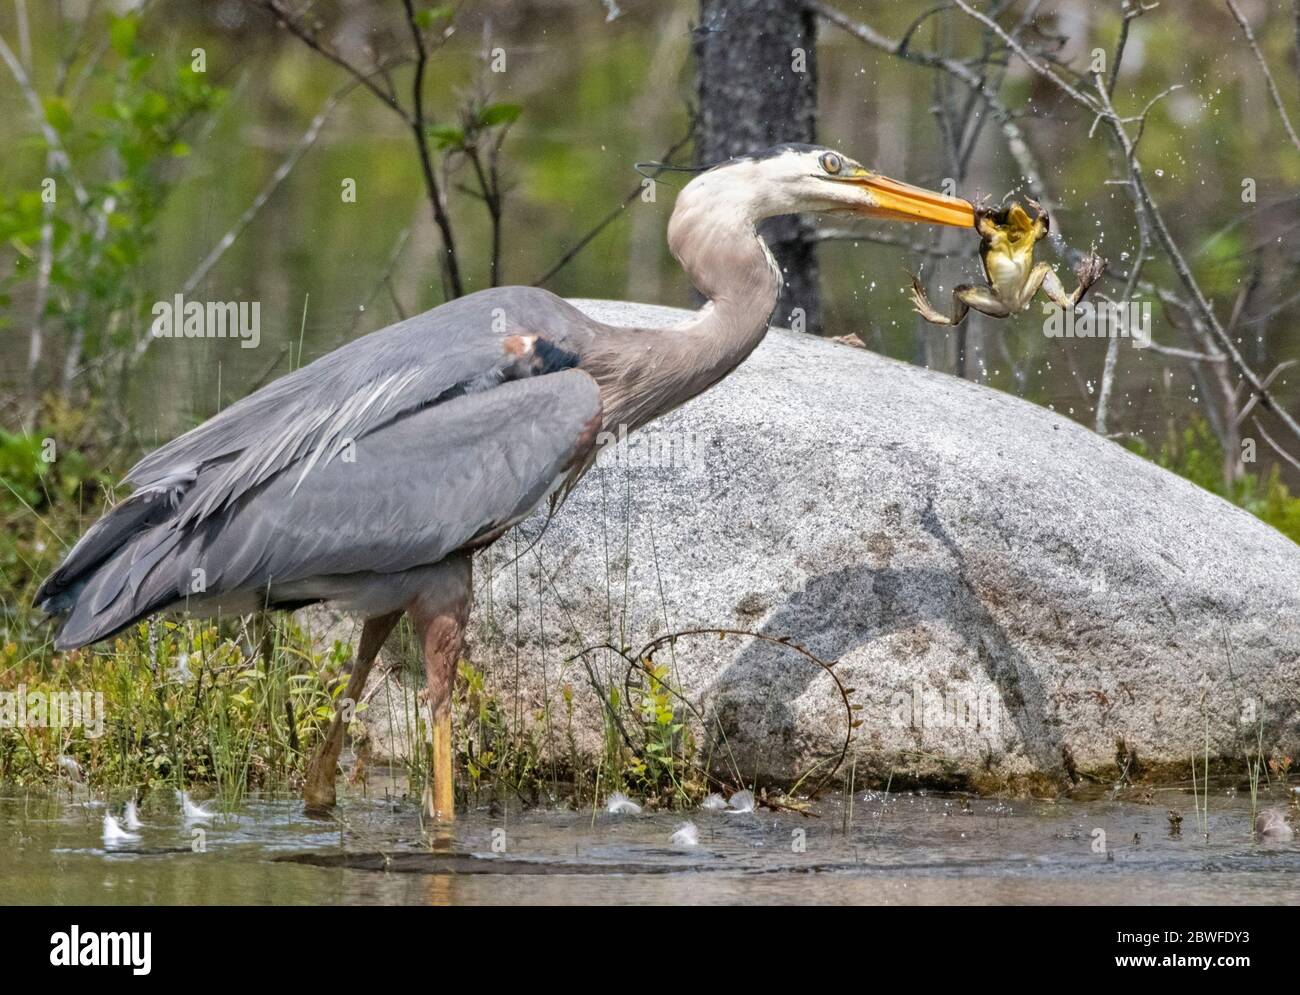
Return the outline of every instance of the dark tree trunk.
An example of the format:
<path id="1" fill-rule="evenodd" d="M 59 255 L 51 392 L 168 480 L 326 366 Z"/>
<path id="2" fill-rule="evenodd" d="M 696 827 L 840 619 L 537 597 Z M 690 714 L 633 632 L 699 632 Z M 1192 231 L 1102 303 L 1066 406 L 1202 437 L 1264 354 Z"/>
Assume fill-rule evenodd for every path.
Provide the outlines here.
<path id="1" fill-rule="evenodd" d="M 816 115 L 815 19 L 798 0 L 700 0 L 701 21 L 695 33 L 700 113 L 695 143 L 697 164 L 706 165 L 782 142 L 814 142 Z M 798 324 L 801 311 L 807 331 L 821 331 L 821 312 L 815 244 L 809 236 L 811 225 L 806 219 L 791 217 L 766 221 L 761 230 L 783 272 L 784 288 L 772 320 L 782 325 Z"/>

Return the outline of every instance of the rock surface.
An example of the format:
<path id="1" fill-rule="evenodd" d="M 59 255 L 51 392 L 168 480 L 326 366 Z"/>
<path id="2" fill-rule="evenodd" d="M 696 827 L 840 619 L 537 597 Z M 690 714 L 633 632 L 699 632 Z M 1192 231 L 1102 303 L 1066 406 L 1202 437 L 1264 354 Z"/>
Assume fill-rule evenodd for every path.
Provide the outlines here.
<path id="1" fill-rule="evenodd" d="M 540 514 L 478 559 L 471 658 L 507 712 L 518 706 L 557 753 L 599 753 L 604 722 L 595 683 L 623 687 L 627 664 L 608 650 L 569 660 L 582 647 L 608 642 L 635 648 L 671 630 L 722 628 L 751 630 L 800 645 L 834 666 L 856 709 L 850 757 L 858 784 L 892 779 L 977 787 L 1066 782 L 1079 775 L 1187 777 L 1192 753 L 1202 754 L 1208 722 L 1212 753 L 1240 758 L 1263 724 L 1264 746 L 1300 756 L 1300 547 L 1247 513 L 1045 409 L 990 389 L 826 340 L 775 329 L 747 362 L 719 385 L 618 447 L 610 448 L 544 531 Z M 839 753 L 850 724 L 844 703 L 829 673 L 788 646 L 714 633 L 683 638 L 654 656 L 705 721 L 686 715 L 712 765 L 787 784 Z M 685 313 L 661 307 L 583 300 L 577 304 L 603 321 L 669 325 Z M 562 690 L 572 688 L 572 724 Z"/>

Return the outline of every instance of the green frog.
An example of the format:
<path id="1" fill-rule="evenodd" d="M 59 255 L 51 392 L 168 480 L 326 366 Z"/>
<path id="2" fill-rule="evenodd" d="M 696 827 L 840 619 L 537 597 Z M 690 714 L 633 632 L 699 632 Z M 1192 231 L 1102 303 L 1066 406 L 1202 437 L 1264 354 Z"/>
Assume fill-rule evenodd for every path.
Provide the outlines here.
<path id="1" fill-rule="evenodd" d="M 1050 232 L 1050 219 L 1033 200 L 1029 200 L 1035 212 L 1033 219 L 1016 201 L 1003 209 L 977 209 L 975 226 L 981 237 L 980 255 L 988 286 L 958 285 L 953 292 L 953 310 L 951 316 L 940 313 L 930 304 L 918 276 L 913 276 L 912 298 L 916 311 L 932 324 L 957 326 L 962 322 L 971 308 L 989 316 L 1003 318 L 1026 310 L 1040 288 L 1061 308 L 1072 311 L 1105 270 L 1106 261 L 1094 252 L 1090 252 L 1075 270 L 1080 285 L 1068 295 L 1057 274 L 1047 262 L 1032 263 L 1035 244 Z"/>

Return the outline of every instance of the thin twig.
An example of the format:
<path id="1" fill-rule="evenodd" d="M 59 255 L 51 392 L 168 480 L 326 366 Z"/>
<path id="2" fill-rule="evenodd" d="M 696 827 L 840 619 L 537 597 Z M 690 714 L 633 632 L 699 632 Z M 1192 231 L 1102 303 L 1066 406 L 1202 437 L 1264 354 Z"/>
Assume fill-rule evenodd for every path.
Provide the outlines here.
<path id="1" fill-rule="evenodd" d="M 1034 72 L 1056 85 L 1059 89 L 1080 103 L 1095 110 L 1100 109 L 1095 101 L 1063 79 L 1034 57 L 1014 38 L 993 20 L 981 12 L 971 7 L 963 0 L 952 0 L 954 5 L 998 35 L 1005 44 Z"/>
<path id="2" fill-rule="evenodd" d="M 1300 360 L 1287 360 L 1278 364 L 1268 375 L 1264 380 L 1265 386 L 1269 386 L 1279 374 L 1288 368 L 1297 364 Z M 1258 399 L 1257 395 L 1252 395 L 1238 413 L 1236 420 L 1238 426 L 1253 409 Z"/>
<path id="3" fill-rule="evenodd" d="M 413 109 L 410 122 L 420 161 L 422 173 L 435 222 L 440 231 L 443 244 L 443 264 L 445 276 L 444 294 L 449 297 L 461 297 L 464 291 L 452 228 L 434 171 L 425 124 L 423 96 L 425 74 L 429 59 L 429 52 L 416 16 L 413 0 L 403 0 L 408 26 L 417 53 L 412 91 Z"/>
<path id="4" fill-rule="evenodd" d="M 1108 407 L 1115 380 L 1119 357 L 1119 338 L 1114 336 L 1109 343 L 1104 361 L 1095 419 L 1095 431 L 1102 436 L 1108 435 Z M 1150 237 L 1148 220 L 1134 199 L 1134 206 L 1138 230 L 1139 244 L 1120 300 L 1126 302 L 1132 299 L 1149 249 Z M 1130 0 L 1123 0 L 1123 24 L 1111 62 L 1111 71 L 1105 86 L 1106 99 L 1109 100 L 1114 90 L 1126 47 L 1131 21 L 1142 14 L 1145 9 L 1140 3 L 1134 3 Z M 1129 187 L 1130 197 L 1135 197 L 1135 192 Z M 1098 77 L 1097 85 L 1100 90 L 1101 81 Z"/>
<path id="5" fill-rule="evenodd" d="M 1289 453 L 1274 440 L 1265 430 L 1257 418 L 1251 418 L 1252 422 L 1261 435 L 1274 451 L 1295 469 L 1300 470 L 1300 461 L 1294 456 Z"/>
<path id="6" fill-rule="evenodd" d="M 934 246 L 881 232 L 857 230 L 849 228 L 819 227 L 810 232 L 809 237 L 813 242 L 837 241 L 867 242 L 897 247 L 932 258 L 949 259 L 953 257 L 954 251 L 936 249 Z M 970 256 L 975 254 L 972 250 L 961 254 Z"/>
<path id="7" fill-rule="evenodd" d="M 643 191 L 643 186 L 639 183 L 623 199 L 620 203 L 606 215 L 568 250 L 546 271 L 531 284 L 537 287 L 543 286 L 565 267 L 591 242 L 607 227 L 617 219 L 622 213 Z M 690 142 L 693 130 L 693 120 L 683 137 L 671 146 L 660 158 L 663 163 L 671 160 L 673 156 Z M 655 177 L 663 170 L 655 170 Z"/>
<path id="8" fill-rule="evenodd" d="M 355 79 L 348 82 L 328 98 L 299 140 L 276 169 L 270 179 L 231 227 L 208 252 L 203 259 L 182 285 L 182 294 L 188 294 L 198 286 L 224 254 L 251 223 L 266 203 L 293 169 L 304 153 L 315 143 L 326 120 L 340 101 L 359 84 Z"/>
<path id="9" fill-rule="evenodd" d="M 1285 130 L 1293 146 L 1300 152 L 1300 138 L 1294 129 L 1278 88 L 1260 47 L 1247 21 L 1234 0 L 1225 0 L 1226 4 L 1241 28 L 1251 49 L 1263 72 L 1269 92 L 1281 119 Z"/>
<path id="10" fill-rule="evenodd" d="M 52 272 L 53 254 L 53 229 L 54 199 L 44 199 L 42 205 L 42 218 L 40 230 L 36 279 L 33 303 L 32 325 L 30 330 L 27 370 L 28 413 L 34 416 L 38 399 L 36 377 L 43 353 L 44 343 L 44 318 L 49 296 Z M 46 160 L 47 170 L 53 171 L 53 151 L 47 149 Z"/>
<path id="11" fill-rule="evenodd" d="M 409 123 L 411 118 L 392 94 L 386 92 L 374 82 L 373 75 L 360 69 L 320 41 L 316 36 L 301 25 L 280 0 L 260 0 L 259 5 L 276 18 L 277 22 L 311 49 L 342 68 L 392 110 Z"/>
<path id="12" fill-rule="evenodd" d="M 58 169 L 67 176 L 78 204 L 84 207 L 89 201 L 89 196 L 72 171 L 72 164 L 57 132 L 48 120 L 40 97 L 23 67 L 1 35 L 0 38 L 0 57 L 7 65 L 26 101 Z"/>
<path id="13" fill-rule="evenodd" d="M 91 280 L 86 278 L 80 292 L 75 313 L 77 317 L 65 356 L 61 384 L 61 396 L 67 400 L 73 381 L 81 371 L 81 361 L 87 327 Z M 103 246 L 108 233 L 109 219 L 116 206 L 116 197 L 111 195 L 106 198 L 98 211 L 98 215 L 91 239 L 91 247 L 86 263 L 86 274 L 92 274 L 102 258 Z"/>

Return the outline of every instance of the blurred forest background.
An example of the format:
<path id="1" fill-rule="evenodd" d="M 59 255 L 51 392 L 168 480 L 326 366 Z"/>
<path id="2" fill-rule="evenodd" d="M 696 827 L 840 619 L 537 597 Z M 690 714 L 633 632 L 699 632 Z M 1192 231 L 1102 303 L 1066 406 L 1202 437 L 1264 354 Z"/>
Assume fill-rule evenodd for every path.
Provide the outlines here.
<path id="1" fill-rule="evenodd" d="M 14 400 L 52 393 L 77 407 L 90 397 L 127 447 L 151 447 L 296 364 L 447 297 L 440 238 L 408 123 L 384 103 L 389 86 L 409 114 L 414 51 L 403 0 L 242 0 L 123 2 L 0 2 L 0 31 L 9 53 L 0 92 L 6 155 L 0 165 L 3 387 Z M 815 29 L 816 138 L 892 175 L 932 186 L 953 177 L 963 196 L 1047 193 L 1057 229 L 1075 253 L 1095 242 L 1112 263 L 1106 290 L 1118 299 L 1140 242 L 1133 204 L 1106 131 L 965 12 L 941 1 L 794 3 L 546 0 L 436 4 L 411 4 L 427 44 L 423 116 L 465 292 L 497 283 L 544 283 L 558 293 L 691 305 L 692 295 L 663 242 L 675 176 L 653 204 L 636 199 L 556 272 L 551 271 L 638 186 L 632 163 L 665 155 L 692 162 L 687 136 L 699 98 L 693 49 L 711 29 L 728 45 L 726 16 L 806 19 Z M 1275 106 L 1262 66 L 1226 4 L 1213 0 L 1161 5 L 1073 0 L 982 3 L 1037 56 L 1086 85 L 1094 48 L 1113 60 L 1120 34 L 1127 36 L 1112 95 L 1119 114 L 1137 116 L 1153 97 L 1139 146 L 1144 178 L 1203 291 L 1261 379 L 1294 353 L 1299 152 Z M 1038 310 L 1006 323 L 976 317 L 954 334 L 920 324 L 905 298 L 906 269 L 922 268 L 938 300 L 953 283 L 978 278 L 974 238 L 893 228 L 878 233 L 895 246 L 824 232 L 817 246 L 822 304 L 816 332 L 857 335 L 880 353 L 949 370 L 1095 423 L 1108 343 L 1045 339 Z M 1102 429 L 1160 451 L 1193 427 L 1202 443 L 1239 445 L 1225 391 L 1240 382 L 1230 365 L 1123 346 Z M 261 301 L 262 347 L 245 351 L 226 341 L 149 342 L 149 306 L 181 291 L 193 299 Z M 1295 10 L 1287 0 L 1238 0 L 1287 111 L 1300 115 Z M 1155 342 L 1200 355 L 1210 352 L 1183 297 L 1165 256 L 1153 245 L 1133 297 L 1154 302 Z M 928 63 L 942 57 L 963 62 L 1009 111 L 1040 177 L 1030 182 L 1001 122 L 961 79 Z M 1262 438 L 1254 466 L 1223 460 L 1228 476 L 1279 467 L 1292 482 L 1300 477 Z M 31 405 L 10 404 L 6 427 L 33 429 Z M 1295 401 L 1285 368 L 1270 386 L 1284 406 Z M 908 46 L 899 54 L 862 40 L 861 30 Z M 1300 441 L 1273 426 L 1269 436 L 1293 453 Z M 56 204 L 41 202 L 43 177 L 58 181 Z M 340 196 L 344 179 L 356 180 L 355 203 Z M 38 117 L 15 67 L 40 99 Z M 499 224 L 499 263 L 493 268 L 493 223 Z M 359 82 L 339 62 L 374 74 Z"/>
<path id="2" fill-rule="evenodd" d="M 1047 404 L 1244 506 L 1300 540 L 1300 400 L 1296 388 L 1300 231 L 1300 0 L 893 0 L 219 0 L 0 0 L 0 516 L 0 587 L 4 617 L 0 685 L 9 686 L 52 658 L 29 598 L 36 582 L 112 496 L 115 483 L 136 457 L 277 376 L 362 334 L 489 284 L 539 283 L 560 294 L 693 306 L 693 293 L 665 247 L 664 229 L 683 173 L 663 173 L 654 202 L 643 201 L 637 161 L 708 162 L 749 145 L 813 137 L 897 178 L 974 197 L 1034 196 L 1052 211 L 1054 235 L 1038 252 L 1066 270 L 1094 243 L 1111 264 L 1095 298 L 1151 303 L 1155 345 L 1045 338 L 1039 310 L 1000 323 L 975 314 L 959 331 L 924 325 L 910 309 L 907 271 L 922 270 L 934 301 L 981 275 L 971 233 L 790 223 L 772 232 L 794 288 L 773 319 L 784 325 L 801 305 L 815 334 L 856 337 L 869 348 Z M 260 301 L 260 347 L 244 350 L 236 340 L 150 339 L 151 306 L 179 293 L 194 301 Z M 176 737 L 196 721 L 158 697 L 159 713 L 134 723 L 116 757 L 211 776 L 214 752 L 199 726 L 191 759 L 177 757 Z M 122 700 L 153 702 L 134 665 L 142 652 L 154 668 L 206 636 L 172 629 L 119 644 Z M 330 712 L 328 686 L 347 657 L 346 647 L 272 740 L 296 758 Z M 220 723 L 266 674 L 237 671 L 242 652 L 228 644 L 235 674 L 205 714 Z M 35 769 L 58 771 L 59 743 L 28 747 Z M 169 728 L 173 743 L 151 755 L 142 738 L 149 727 Z M 77 659 L 48 678 L 78 686 Z M 308 656 L 293 678 L 316 673 L 322 661 Z M 0 750 L 0 781 L 16 773 Z"/>

